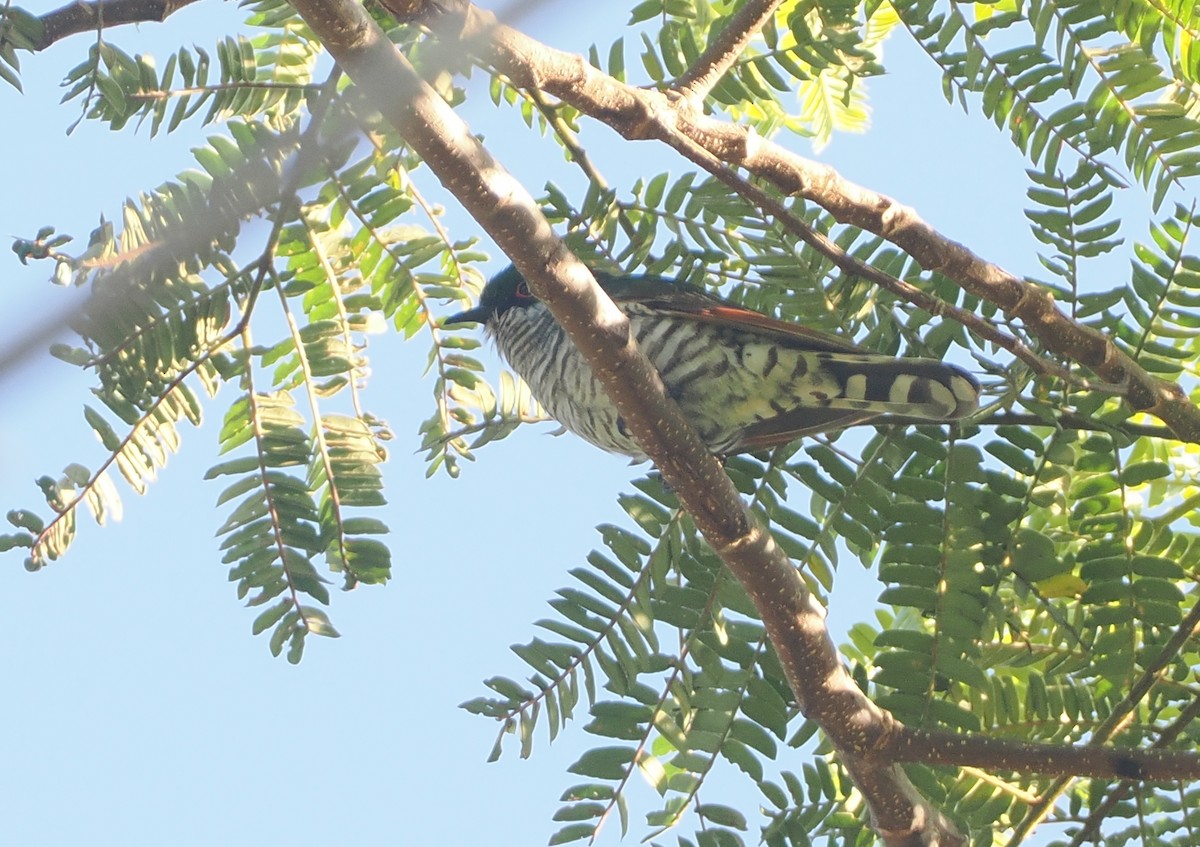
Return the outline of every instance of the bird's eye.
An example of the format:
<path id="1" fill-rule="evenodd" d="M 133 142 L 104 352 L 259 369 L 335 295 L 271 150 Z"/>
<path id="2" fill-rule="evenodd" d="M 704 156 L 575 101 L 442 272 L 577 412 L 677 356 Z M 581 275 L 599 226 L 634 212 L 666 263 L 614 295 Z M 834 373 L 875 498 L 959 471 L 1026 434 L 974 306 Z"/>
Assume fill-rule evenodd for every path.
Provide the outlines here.
<path id="1" fill-rule="evenodd" d="M 515 294 L 518 299 L 529 299 L 533 297 L 526 282 L 522 281 L 518 285 L 515 290 Z"/>

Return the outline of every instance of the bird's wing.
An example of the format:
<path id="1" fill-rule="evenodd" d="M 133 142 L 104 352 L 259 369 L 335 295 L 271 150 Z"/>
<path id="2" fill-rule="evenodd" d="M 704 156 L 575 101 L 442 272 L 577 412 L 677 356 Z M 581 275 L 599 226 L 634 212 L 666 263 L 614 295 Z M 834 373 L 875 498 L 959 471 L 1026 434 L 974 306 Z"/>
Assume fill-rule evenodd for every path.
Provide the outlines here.
<path id="1" fill-rule="evenodd" d="M 606 291 L 622 307 L 632 313 L 641 308 L 655 313 L 731 327 L 740 327 L 767 344 L 774 344 L 800 352 L 793 354 L 805 358 L 809 374 L 823 373 L 827 385 L 805 397 L 797 396 L 795 407 L 745 425 L 731 452 L 744 452 L 788 443 L 804 435 L 826 432 L 873 420 L 893 418 L 937 422 L 961 418 L 977 408 L 978 383 L 963 369 L 934 360 L 873 354 L 848 341 L 758 313 L 708 294 L 704 290 L 657 277 L 628 276 L 601 278 Z"/>
<path id="2" fill-rule="evenodd" d="M 655 276 L 613 276 L 597 274 L 607 293 L 618 305 L 639 304 L 662 313 L 704 322 L 741 326 L 756 331 L 770 339 L 794 348 L 821 352 L 844 353 L 864 353 L 863 349 L 852 342 L 792 323 L 776 319 L 726 301 L 694 286 Z"/>

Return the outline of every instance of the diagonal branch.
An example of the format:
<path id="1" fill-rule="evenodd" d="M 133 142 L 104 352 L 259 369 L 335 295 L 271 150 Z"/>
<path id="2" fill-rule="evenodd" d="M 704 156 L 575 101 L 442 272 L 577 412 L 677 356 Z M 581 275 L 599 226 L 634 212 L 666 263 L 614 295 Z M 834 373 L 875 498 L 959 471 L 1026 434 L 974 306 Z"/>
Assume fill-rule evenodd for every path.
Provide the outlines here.
<path id="1" fill-rule="evenodd" d="M 58 41 L 76 34 L 114 27 L 120 25 L 148 22 L 162 22 L 170 15 L 197 0 L 94 0 L 94 2 L 73 2 L 40 16 L 42 28 L 39 38 L 33 41 L 32 48 L 35 52 L 44 50 Z"/>
<path id="2" fill-rule="evenodd" d="M 1084 387 L 1116 394 L 1124 393 L 1124 386 L 1096 385 L 1075 378 L 1067 369 L 1040 356 L 1016 338 L 998 329 L 993 323 L 971 311 L 946 302 L 849 254 L 830 237 L 812 228 L 774 197 L 738 174 L 687 136 L 673 136 L 666 142 L 691 161 L 699 165 L 742 197 L 774 218 L 779 225 L 815 249 L 843 271 L 873 283 L 935 316 L 950 317 L 980 337 L 1011 353 L 1031 367 L 1035 373 L 1058 377 L 1068 384 L 1080 384 Z"/>
<path id="3" fill-rule="evenodd" d="M 1164 421 L 1181 440 L 1200 443 L 1200 412 L 1178 384 L 1161 380 L 1145 370 L 1104 335 L 1062 313 L 1049 291 L 1028 283 L 934 230 L 909 207 L 845 179 L 830 167 L 798 156 L 744 127 L 700 114 L 679 94 L 650 91 L 621 83 L 588 64 L 582 57 L 556 50 L 496 21 L 493 15 L 470 5 L 456 4 L 454 10 L 442 8 L 426 22 L 445 39 L 460 39 L 519 86 L 542 88 L 632 140 L 656 139 L 674 145 L 684 136 L 719 160 L 764 179 L 788 195 L 795 195 L 818 204 L 840 221 L 884 237 L 906 251 L 925 268 L 942 273 L 964 289 L 1000 307 L 1009 317 L 1022 320 L 1029 331 L 1049 350 L 1088 367 L 1109 383 L 1126 386 L 1125 394 L 1131 408 L 1149 411 Z"/>
<path id="4" fill-rule="evenodd" d="M 725 26 L 690 67 L 676 79 L 673 87 L 695 108 L 699 108 L 705 98 L 732 66 L 752 39 L 767 24 L 783 0 L 748 0 L 730 17 Z"/>
<path id="5" fill-rule="evenodd" d="M 633 341 L 627 319 L 597 286 L 589 271 L 559 241 L 527 192 L 487 153 L 448 105 L 417 74 L 360 6 L 350 0 L 294 0 L 293 4 L 340 65 L 421 156 L 434 173 L 508 255 L 564 327 L 610 395 L 638 441 L 679 496 L 708 542 L 746 587 L 759 608 L 801 707 L 826 729 L 839 748 L 872 812 L 874 823 L 890 847 L 927 843 L 962 844 L 955 827 L 920 795 L 899 766 L 879 762 L 869 755 L 894 725 L 894 720 L 870 701 L 846 672 L 825 626 L 825 614 L 790 561 L 765 530 L 754 523 L 718 461 L 712 457 L 662 389 L 660 378 Z"/>
<path id="6" fill-rule="evenodd" d="M 1085 840 L 1098 837 L 1100 823 L 1108 817 L 1119 803 L 1126 799 L 1135 784 L 1127 780 L 1117 784 L 1109 794 L 1093 806 L 1081 829 L 1076 833 L 1071 842 L 1070 847 L 1082 847 Z M 1179 717 L 1169 725 L 1151 746 L 1155 749 L 1162 748 L 1173 741 L 1200 716 L 1200 699 L 1194 699 L 1181 711 Z"/>
<path id="7" fill-rule="evenodd" d="M 1147 695 L 1175 657 L 1179 656 L 1186 643 L 1193 638 L 1200 624 L 1200 603 L 1195 603 L 1191 609 L 1153 659 L 1147 663 L 1142 672 L 1132 683 L 1129 690 L 1101 725 L 1093 731 L 1089 743 L 1095 745 L 1101 744 L 1111 739 Z M 1016 828 L 1008 844 L 1015 845 L 1049 814 L 1059 796 L 1068 787 L 1070 780 L 1064 777 L 1057 780 L 1043 792 L 1041 800 L 1031 808 L 1027 815 Z"/>

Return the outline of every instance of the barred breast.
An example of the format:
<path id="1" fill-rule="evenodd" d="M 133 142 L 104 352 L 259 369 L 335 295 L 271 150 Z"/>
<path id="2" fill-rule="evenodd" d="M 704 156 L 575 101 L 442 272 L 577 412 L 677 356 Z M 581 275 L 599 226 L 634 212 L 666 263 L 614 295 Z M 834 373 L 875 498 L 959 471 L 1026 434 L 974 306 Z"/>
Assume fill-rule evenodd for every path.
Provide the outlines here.
<path id="1" fill-rule="evenodd" d="M 628 432 L 616 409 L 584 359 L 543 304 L 539 303 L 521 309 L 512 309 L 496 317 L 496 329 L 489 328 L 501 354 L 528 385 L 533 395 L 549 414 L 570 431 L 605 450 L 630 456 L 639 460 L 647 458 Z"/>

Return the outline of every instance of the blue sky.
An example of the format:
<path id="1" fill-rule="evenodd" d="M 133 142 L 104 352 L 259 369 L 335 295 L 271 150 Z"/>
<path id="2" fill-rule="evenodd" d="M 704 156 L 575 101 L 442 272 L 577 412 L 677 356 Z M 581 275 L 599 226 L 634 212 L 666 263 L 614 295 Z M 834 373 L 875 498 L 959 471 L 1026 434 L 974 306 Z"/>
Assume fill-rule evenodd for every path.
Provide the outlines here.
<path id="1" fill-rule="evenodd" d="M 575 781 L 564 769 L 590 740 L 576 724 L 551 746 L 540 732 L 533 759 L 484 763 L 497 727 L 458 709 L 456 704 L 484 693 L 482 678 L 523 673 L 507 645 L 528 640 L 548 598 L 596 543 L 595 524 L 623 521 L 616 498 L 641 471 L 569 437 L 549 438 L 550 426 L 530 427 L 484 449 L 458 480 L 425 477 L 416 428 L 432 409 L 423 338 L 409 344 L 385 338 L 372 340 L 373 380 L 366 401 L 398 434 L 385 469 L 395 570 L 390 585 L 335 595 L 331 615 L 344 638 L 312 641 L 298 668 L 271 657 L 225 577 L 214 532 L 224 517 L 213 508 L 222 483 L 201 481 L 215 457 L 220 416 L 233 391 L 221 393 L 200 430 L 184 429 L 184 449 L 144 498 L 123 487 L 124 521 L 100 530 L 85 521 L 69 557 L 31 576 L 14 553 L 0 560 L 6 623 L 0 658 L 7 691 L 0 708 L 0 843 L 34 846 L 91 843 L 139 845 L 270 844 L 542 844 L 557 827 L 551 820 L 560 792 Z M 991 123 L 945 104 L 937 70 L 898 34 L 885 48 L 891 76 L 869 83 L 875 127 L 864 137 L 840 136 L 820 155 L 854 181 L 894 195 L 946 233 L 1021 274 L 1039 270 L 1023 215 L 1023 161 Z M 6 117 L 0 234 L 29 237 L 45 223 L 85 239 L 101 213 L 116 217 L 121 200 L 192 165 L 188 151 L 206 132 L 195 125 L 160 138 L 84 125 L 67 138 L 78 105 L 59 106 L 57 82 L 82 56 L 91 37 L 82 36 L 23 61 L 26 94 L 0 87 L 0 109 Z M 75 461 L 95 466 L 103 456 L 81 415 L 89 381 L 70 367 L 41 353 L 17 371 L 0 375 L 0 491 L 4 510 L 39 502 L 32 480 Z M 110 39 L 128 52 L 167 52 L 181 43 L 209 44 L 239 10 L 209 2 L 187 8 L 166 24 L 114 31 Z M 72 293 L 46 284 L 49 266 L 22 267 L 7 250 L 0 254 L 0 300 L 15 325 L 64 308 Z M 557 46 L 582 50 L 592 38 L 606 45 L 626 14 L 589 3 L 592 19 L 580 21 L 580 3 L 549 2 L 523 28 Z M 545 182 L 544 164 L 558 149 L 522 134 L 506 138 L 491 103 L 481 96 L 462 112 L 535 195 Z M 643 141 L 632 156 L 609 131 L 585 120 L 583 139 L 613 184 L 628 187 L 639 172 L 688 166 Z M 877 593 L 870 576 L 847 560 L 831 614 L 839 630 Z M 451 213 L 456 236 L 478 233 L 460 214 Z M 806 141 L 787 138 L 784 143 L 807 154 Z"/>

